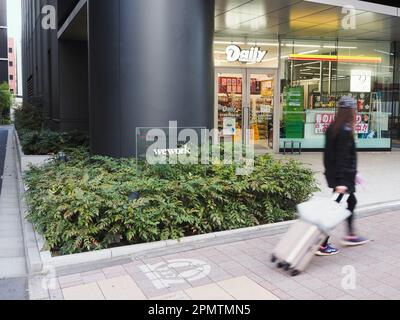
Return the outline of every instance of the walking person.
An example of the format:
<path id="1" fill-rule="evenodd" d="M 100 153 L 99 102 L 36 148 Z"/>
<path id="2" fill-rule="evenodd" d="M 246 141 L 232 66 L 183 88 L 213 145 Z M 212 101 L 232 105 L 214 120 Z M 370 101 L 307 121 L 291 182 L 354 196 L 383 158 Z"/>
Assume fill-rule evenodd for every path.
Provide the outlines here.
<path id="1" fill-rule="evenodd" d="M 356 119 L 357 102 L 351 96 L 343 96 L 339 102 L 339 109 L 334 122 L 327 131 L 326 136 L 326 143 L 324 155 L 325 174 L 329 187 L 339 194 L 337 202 L 341 202 L 345 194 L 349 195 L 347 202 L 348 206 L 348 210 L 352 213 L 347 222 L 347 236 L 342 240 L 342 245 L 347 246 L 353 246 L 362 245 L 370 241 L 369 240 L 357 234 L 354 227 L 354 211 L 358 202 L 355 195 L 358 177 L 357 164 L 357 155 L 354 134 Z M 329 237 L 318 251 L 317 255 L 324 256 L 335 255 L 340 251 L 329 242 Z"/>

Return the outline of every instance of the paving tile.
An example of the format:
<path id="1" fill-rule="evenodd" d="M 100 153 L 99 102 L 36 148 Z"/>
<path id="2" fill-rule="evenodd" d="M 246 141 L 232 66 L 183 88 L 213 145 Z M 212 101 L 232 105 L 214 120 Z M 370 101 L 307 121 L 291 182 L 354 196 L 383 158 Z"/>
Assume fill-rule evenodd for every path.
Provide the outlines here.
<path id="1" fill-rule="evenodd" d="M 143 293 L 132 279 L 131 277 L 127 276 L 122 276 L 124 277 L 119 277 L 106 280 L 99 281 L 97 282 L 106 300 L 145 300 L 146 298 Z"/>
<path id="2" fill-rule="evenodd" d="M 240 262 L 240 263 L 242 266 L 248 269 L 258 268 L 265 267 L 265 263 L 263 263 L 255 259 L 249 259 L 251 260 Z"/>
<path id="3" fill-rule="evenodd" d="M 219 264 L 228 262 L 232 261 L 231 257 L 230 257 L 226 255 L 220 254 L 220 255 L 209 257 L 209 260 L 214 263 L 219 265 Z"/>
<path id="4" fill-rule="evenodd" d="M 139 288 L 140 288 L 144 291 L 145 290 L 153 290 L 158 289 L 152 281 L 148 279 L 144 279 L 140 280 L 133 279 Z"/>
<path id="5" fill-rule="evenodd" d="M 6 257 L 8 258 L 0 258 L 0 278 L 15 278 L 23 276 L 27 275 L 26 274 L 26 267 L 25 258 L 23 257 L 10 257 L 12 258 Z"/>
<path id="6" fill-rule="evenodd" d="M 168 288 L 159 289 L 153 288 L 147 288 L 143 290 L 142 290 L 147 299 L 154 299 L 154 297 L 162 296 L 170 294 L 180 290 L 171 290 Z"/>
<path id="7" fill-rule="evenodd" d="M 305 288 L 301 288 L 301 289 L 286 291 L 289 295 L 297 300 L 319 300 L 323 297 L 312 290 Z"/>
<path id="8" fill-rule="evenodd" d="M 208 247 L 206 248 L 197 250 L 192 253 L 197 254 L 200 256 L 203 256 L 209 258 L 213 257 L 218 256 L 221 254 L 218 250 L 212 247 Z"/>
<path id="9" fill-rule="evenodd" d="M 97 283 L 91 283 L 93 284 L 88 284 L 62 289 L 62 292 L 65 300 L 103 300 L 105 299 Z"/>
<path id="10" fill-rule="evenodd" d="M 126 270 L 120 265 L 111 267 L 105 268 L 103 268 L 102 271 L 107 279 L 115 278 L 117 277 L 126 276 L 127 274 Z"/>
<path id="11" fill-rule="evenodd" d="M 327 282 L 325 282 L 317 278 L 309 279 L 308 278 L 304 280 L 299 279 L 295 279 L 295 281 L 299 282 L 300 284 L 306 288 L 313 290 L 323 288 L 328 286 Z"/>
<path id="12" fill-rule="evenodd" d="M 218 266 L 226 271 L 228 271 L 237 268 L 241 267 L 243 266 L 239 263 L 234 261 L 229 261 L 218 264 L 220 265 Z"/>
<path id="13" fill-rule="evenodd" d="M 211 280 L 208 276 L 201 279 L 195 280 L 194 281 L 186 280 L 191 286 L 196 287 L 206 285 L 211 283 L 215 281 Z"/>
<path id="14" fill-rule="evenodd" d="M 222 270 L 211 271 L 211 272 L 208 276 L 212 281 L 216 282 L 232 278 L 232 275 L 225 271 L 221 269 Z"/>
<path id="15" fill-rule="evenodd" d="M 266 282 L 264 279 L 257 275 L 253 273 L 250 273 L 246 275 L 248 278 L 259 284 L 259 283 Z"/>
<path id="16" fill-rule="evenodd" d="M 392 283 L 393 279 L 393 277 L 390 277 L 390 283 L 387 283 L 388 278 L 386 278 L 379 280 L 380 281 L 361 275 L 363 276 L 359 276 L 356 280 L 359 285 L 367 289 L 374 287 L 378 287 L 379 285 L 383 283 L 388 284 Z"/>
<path id="17" fill-rule="evenodd" d="M 334 287 L 326 287 L 324 288 L 314 289 L 313 291 L 318 294 L 329 300 L 333 300 L 337 298 L 347 294 L 344 290 L 341 290 Z"/>
<path id="18" fill-rule="evenodd" d="M 49 290 L 49 295 L 51 300 L 64 300 L 64 297 L 61 289 L 56 289 L 54 290 Z"/>
<path id="19" fill-rule="evenodd" d="M 370 290 L 382 296 L 388 298 L 386 299 L 400 300 L 400 291 L 388 285 L 384 284 L 374 288 L 370 288 Z"/>
<path id="20" fill-rule="evenodd" d="M 58 277 L 58 281 L 62 289 L 66 288 L 79 286 L 84 284 L 83 280 L 80 274 L 75 274 L 71 275 Z"/>
<path id="21" fill-rule="evenodd" d="M 288 299 L 292 298 L 289 294 L 280 289 L 275 289 L 270 292 L 281 300 L 290 300 Z"/>
<path id="22" fill-rule="evenodd" d="M 82 280 L 82 281 L 86 284 L 99 281 L 106 280 L 106 277 L 102 271 L 98 271 L 94 273 L 89 273 L 81 274 Z"/>
<path id="23" fill-rule="evenodd" d="M 239 277 L 241 278 L 236 278 L 219 282 L 217 284 L 237 300 L 279 300 L 277 297 L 253 281 L 246 277 Z"/>
<path id="24" fill-rule="evenodd" d="M 9 247 L 0 249 L 0 258 L 8 258 L 23 257 L 25 256 L 25 252 L 23 247 L 22 245 L 12 246 L 9 245 Z M 0 240 L 1 242 L 1 238 Z"/>
<path id="25" fill-rule="evenodd" d="M 173 301 L 184 300 L 191 300 L 191 298 L 183 291 L 179 291 L 177 292 L 169 293 L 165 295 L 157 296 L 154 297 L 149 300 L 169 300 Z"/>
<path id="26" fill-rule="evenodd" d="M 143 272 L 140 268 L 139 270 L 135 268 L 127 268 L 127 274 L 131 276 L 135 281 L 142 281 L 149 280 L 149 274 L 153 274 L 150 272 Z"/>
<path id="27" fill-rule="evenodd" d="M 350 295 L 344 295 L 346 296 L 341 296 L 341 297 L 334 299 L 337 300 L 343 300 L 347 301 L 352 300 L 357 300 L 356 298 Z"/>
<path id="28" fill-rule="evenodd" d="M 345 290 L 346 294 L 346 295 L 350 295 L 354 297 L 359 300 L 362 300 L 370 296 L 375 294 L 375 293 L 367 288 L 357 285 L 355 289 L 351 290 Z"/>
<path id="29" fill-rule="evenodd" d="M 186 289 L 185 292 L 191 299 L 196 300 L 234 300 L 234 298 L 218 285 L 216 284 L 210 284 L 208 285 L 202 286 L 189 289 Z"/>
<path id="30" fill-rule="evenodd" d="M 278 287 L 286 292 L 289 292 L 301 289 L 306 290 L 308 289 L 304 287 L 304 286 L 298 283 L 298 282 L 291 278 L 286 279 L 286 280 L 279 282 Z"/>
<path id="31" fill-rule="evenodd" d="M 227 270 L 227 272 L 233 276 L 233 277 L 237 277 L 244 276 L 250 273 L 249 269 L 242 267 L 237 267 L 239 268 L 235 268 Z"/>

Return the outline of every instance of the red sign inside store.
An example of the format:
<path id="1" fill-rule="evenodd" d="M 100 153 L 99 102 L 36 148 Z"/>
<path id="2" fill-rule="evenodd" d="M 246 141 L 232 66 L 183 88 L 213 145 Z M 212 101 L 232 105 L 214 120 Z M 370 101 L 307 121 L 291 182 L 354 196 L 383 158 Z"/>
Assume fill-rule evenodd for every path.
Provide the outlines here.
<path id="1" fill-rule="evenodd" d="M 316 114 L 315 133 L 318 134 L 324 134 L 332 123 L 334 122 L 335 118 L 335 114 L 330 113 L 330 114 Z M 357 134 L 365 134 L 369 132 L 369 127 L 368 123 L 364 123 L 361 115 L 357 115 L 356 121 L 355 132 Z"/>

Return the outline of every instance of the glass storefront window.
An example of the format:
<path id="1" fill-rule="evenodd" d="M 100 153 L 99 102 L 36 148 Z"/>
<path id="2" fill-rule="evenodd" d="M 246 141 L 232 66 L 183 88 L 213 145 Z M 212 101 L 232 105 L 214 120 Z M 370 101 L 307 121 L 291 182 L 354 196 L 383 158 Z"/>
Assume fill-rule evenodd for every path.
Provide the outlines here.
<path id="1" fill-rule="evenodd" d="M 356 131 L 358 149 L 389 149 L 391 145 L 389 123 L 392 113 L 393 54 L 391 52 L 391 42 L 344 42 L 283 40 L 281 45 L 282 55 L 281 75 L 282 93 L 281 148 L 285 141 L 301 141 L 304 149 L 320 149 L 324 148 L 325 138 L 324 133 L 334 119 L 337 109 L 337 101 L 344 95 L 351 95 L 356 99 L 358 113 Z"/>

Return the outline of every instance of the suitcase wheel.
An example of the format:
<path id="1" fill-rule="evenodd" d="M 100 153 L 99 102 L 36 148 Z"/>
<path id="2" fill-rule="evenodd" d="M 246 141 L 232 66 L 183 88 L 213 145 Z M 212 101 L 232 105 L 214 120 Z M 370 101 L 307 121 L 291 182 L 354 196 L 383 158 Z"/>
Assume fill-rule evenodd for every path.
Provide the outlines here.
<path id="1" fill-rule="evenodd" d="M 284 267 L 286 265 L 284 263 L 280 262 L 277 264 L 277 268 L 280 269 Z"/>
<path id="2" fill-rule="evenodd" d="M 291 269 L 289 264 L 288 263 L 284 264 L 284 268 L 283 266 L 284 271 L 288 272 L 290 269 Z"/>
<path id="3" fill-rule="evenodd" d="M 293 278 L 294 277 L 300 274 L 301 272 L 298 270 L 292 270 L 290 274 Z"/>
<path id="4" fill-rule="evenodd" d="M 272 255 L 271 258 L 271 262 L 274 263 L 277 261 L 277 257 L 276 259 L 275 255 Z"/>

